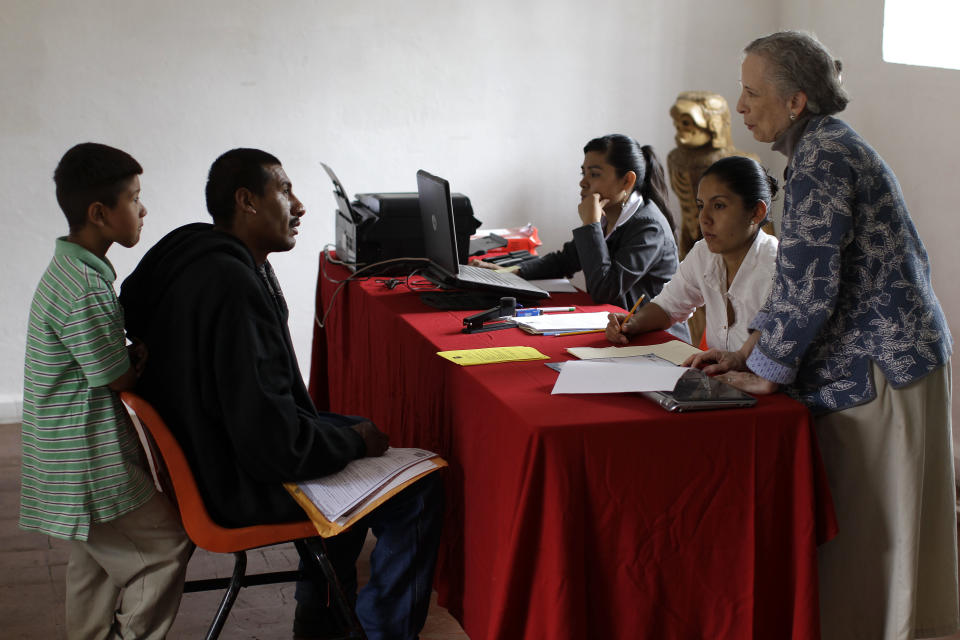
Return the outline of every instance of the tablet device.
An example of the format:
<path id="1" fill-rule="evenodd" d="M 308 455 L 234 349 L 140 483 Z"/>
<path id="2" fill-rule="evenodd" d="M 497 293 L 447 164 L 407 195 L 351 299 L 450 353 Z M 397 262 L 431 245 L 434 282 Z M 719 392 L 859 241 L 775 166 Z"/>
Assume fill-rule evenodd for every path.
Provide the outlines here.
<path id="1" fill-rule="evenodd" d="M 679 412 L 729 408 L 750 407 L 756 404 L 756 398 L 732 386 L 707 375 L 697 369 L 689 369 L 680 378 L 671 392 L 645 392 L 641 394 L 652 400 L 668 411 Z"/>

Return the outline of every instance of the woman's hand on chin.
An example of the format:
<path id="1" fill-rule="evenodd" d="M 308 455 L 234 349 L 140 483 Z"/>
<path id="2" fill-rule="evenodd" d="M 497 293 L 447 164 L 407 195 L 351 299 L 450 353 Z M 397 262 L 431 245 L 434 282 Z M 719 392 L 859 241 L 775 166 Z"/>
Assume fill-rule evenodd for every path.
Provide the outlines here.
<path id="1" fill-rule="evenodd" d="M 599 193 L 590 193 L 583 197 L 578 208 L 578 212 L 582 222 L 585 225 L 600 222 L 604 207 L 609 203 L 609 199 L 602 199 Z"/>

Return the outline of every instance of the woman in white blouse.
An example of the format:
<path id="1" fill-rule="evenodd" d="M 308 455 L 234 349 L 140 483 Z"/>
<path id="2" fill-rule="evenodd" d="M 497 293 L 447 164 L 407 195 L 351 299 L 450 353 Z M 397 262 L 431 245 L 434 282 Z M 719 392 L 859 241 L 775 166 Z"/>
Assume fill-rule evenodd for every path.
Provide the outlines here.
<path id="1" fill-rule="evenodd" d="M 611 313 L 606 331 L 607 339 L 617 344 L 626 344 L 631 336 L 656 329 L 665 329 L 690 317 L 698 306 L 706 305 L 706 340 L 708 347 L 729 350 L 739 349 L 748 336 L 748 325 L 770 292 L 775 269 L 778 240 L 759 229 L 766 218 L 771 201 L 778 189 L 776 181 L 754 160 L 739 155 L 718 160 L 705 171 L 698 186 L 697 202 L 703 239 L 697 242 L 682 262 L 676 274 L 650 303 L 642 307 L 624 323 L 625 314 Z"/>

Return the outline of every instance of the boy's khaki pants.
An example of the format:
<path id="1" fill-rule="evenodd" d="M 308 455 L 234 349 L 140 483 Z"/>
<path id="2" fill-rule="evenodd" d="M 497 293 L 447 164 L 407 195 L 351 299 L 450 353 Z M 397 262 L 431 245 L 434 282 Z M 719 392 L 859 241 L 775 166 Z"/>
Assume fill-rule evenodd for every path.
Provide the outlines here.
<path id="1" fill-rule="evenodd" d="M 178 514 L 166 497 L 158 493 L 143 506 L 111 522 L 91 524 L 88 541 L 72 541 L 66 581 L 66 636 L 71 640 L 102 640 L 107 638 L 142 639 L 161 639 L 165 637 L 175 618 L 181 598 L 187 562 L 193 548 L 182 528 Z"/>

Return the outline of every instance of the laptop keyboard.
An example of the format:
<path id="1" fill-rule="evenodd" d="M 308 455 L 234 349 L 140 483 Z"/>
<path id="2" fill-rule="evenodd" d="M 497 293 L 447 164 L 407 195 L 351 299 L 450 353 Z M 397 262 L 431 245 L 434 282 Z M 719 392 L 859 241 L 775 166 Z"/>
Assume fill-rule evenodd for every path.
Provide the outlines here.
<path id="1" fill-rule="evenodd" d="M 501 287 L 507 287 L 518 290 L 530 292 L 539 296 L 544 296 L 542 290 L 513 273 L 495 271 L 488 269 L 466 265 L 459 265 L 459 271 L 458 278 L 464 281 Z"/>
<path id="2" fill-rule="evenodd" d="M 507 284 L 511 286 L 519 286 L 527 289 L 530 285 L 527 281 L 512 273 L 506 272 L 499 272 L 480 267 L 474 267 L 466 265 L 459 265 L 459 276 L 461 279 L 479 283 L 484 283 L 494 285 L 500 285 Z"/>

